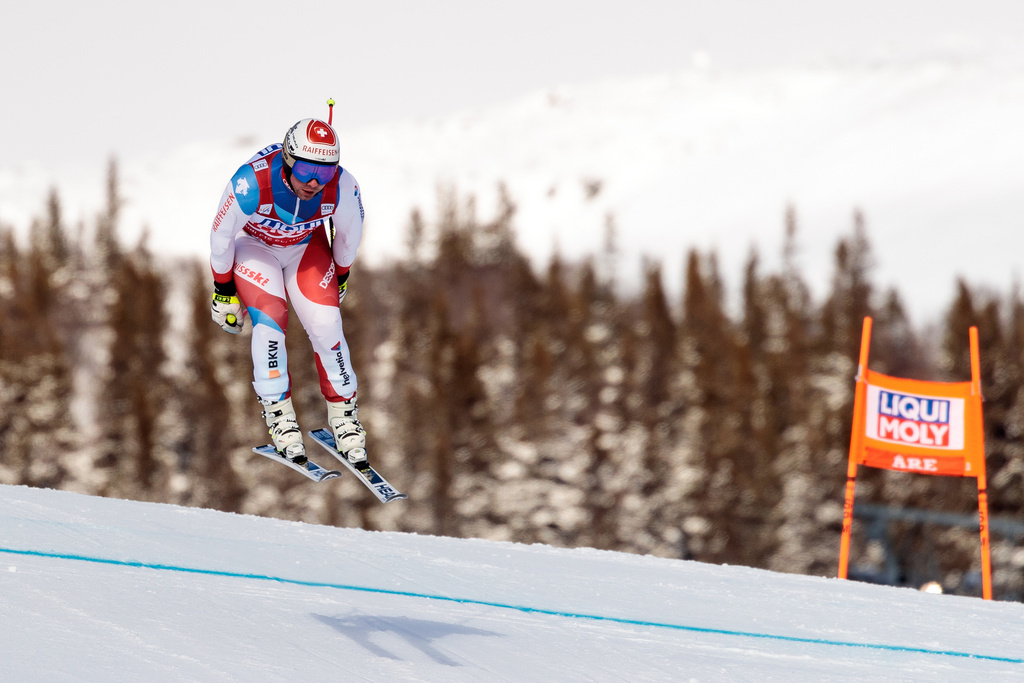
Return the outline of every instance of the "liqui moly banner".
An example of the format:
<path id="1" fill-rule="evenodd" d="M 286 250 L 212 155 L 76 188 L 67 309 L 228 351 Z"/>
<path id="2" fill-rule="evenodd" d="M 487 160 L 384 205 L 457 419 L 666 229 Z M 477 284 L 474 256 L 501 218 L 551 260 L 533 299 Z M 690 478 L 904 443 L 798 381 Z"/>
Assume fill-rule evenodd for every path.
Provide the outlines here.
<path id="1" fill-rule="evenodd" d="M 866 434 L 868 438 L 892 444 L 942 450 L 963 451 L 965 442 L 965 400 L 961 398 L 944 398 L 911 394 L 868 385 L 867 389 L 866 422 Z"/>
<path id="2" fill-rule="evenodd" d="M 857 440 L 860 445 L 853 455 L 858 462 L 872 467 L 934 475 L 961 476 L 973 474 L 976 448 L 972 448 L 972 435 L 978 433 L 977 419 L 971 419 L 970 383 L 923 382 L 890 377 L 868 370 L 863 383 L 859 427 L 862 438 Z"/>
<path id="3" fill-rule="evenodd" d="M 892 377 L 867 370 L 859 382 L 858 395 L 859 408 L 856 412 L 854 429 L 859 432 L 859 437 L 853 441 L 851 454 L 856 462 L 878 468 L 947 476 L 975 476 L 984 457 L 980 420 L 980 395 L 973 393 L 971 382 L 961 383 L 929 382 Z"/>
<path id="4" fill-rule="evenodd" d="M 847 578 L 854 509 L 856 476 L 860 465 L 891 470 L 931 475 L 973 477 L 977 479 L 983 581 L 982 592 L 986 600 L 992 598 L 985 465 L 985 454 L 978 335 L 976 327 L 969 328 L 971 381 L 955 382 L 927 381 L 889 376 L 868 369 L 872 319 L 865 317 L 856 382 L 839 563 L 839 578 Z"/>

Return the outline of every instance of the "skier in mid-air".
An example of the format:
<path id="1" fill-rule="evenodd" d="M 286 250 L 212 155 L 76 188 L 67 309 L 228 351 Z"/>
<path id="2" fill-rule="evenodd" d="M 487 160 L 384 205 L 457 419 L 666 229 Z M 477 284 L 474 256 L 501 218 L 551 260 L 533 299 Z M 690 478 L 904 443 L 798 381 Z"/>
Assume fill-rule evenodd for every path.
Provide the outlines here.
<path id="1" fill-rule="evenodd" d="M 348 275 L 362 236 L 363 208 L 356 179 L 340 165 L 340 148 L 335 130 L 326 122 L 308 117 L 289 128 L 282 144 L 273 144 L 258 152 L 235 172 L 224 192 L 211 229 L 211 264 L 214 280 L 212 319 L 226 331 L 235 335 L 241 331 L 247 314 L 252 323 L 253 384 L 276 451 L 296 465 L 308 461 L 292 401 L 285 340 L 288 322 L 287 296 L 313 346 L 321 391 L 327 403 L 327 417 L 339 453 L 356 467 L 366 462 L 365 432 L 357 417 L 357 382 L 343 330 L 340 304 L 346 295 Z"/>

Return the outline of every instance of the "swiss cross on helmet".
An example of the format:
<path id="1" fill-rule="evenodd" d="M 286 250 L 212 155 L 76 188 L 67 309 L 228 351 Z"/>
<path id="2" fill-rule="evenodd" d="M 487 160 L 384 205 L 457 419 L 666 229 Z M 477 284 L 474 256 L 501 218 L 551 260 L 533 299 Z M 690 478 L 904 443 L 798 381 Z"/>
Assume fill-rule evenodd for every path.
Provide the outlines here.
<path id="1" fill-rule="evenodd" d="M 289 169 L 293 168 L 297 159 L 317 164 L 337 166 L 340 159 L 340 149 L 335 131 L 329 124 L 318 119 L 308 118 L 299 121 L 288 130 L 285 136 L 283 144 L 283 159 Z"/>

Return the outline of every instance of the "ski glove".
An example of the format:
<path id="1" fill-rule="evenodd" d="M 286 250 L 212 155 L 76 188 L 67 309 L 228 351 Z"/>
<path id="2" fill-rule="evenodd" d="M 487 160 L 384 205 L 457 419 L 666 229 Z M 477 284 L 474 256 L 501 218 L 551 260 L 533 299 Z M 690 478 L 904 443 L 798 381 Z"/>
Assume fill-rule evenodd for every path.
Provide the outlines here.
<path id="1" fill-rule="evenodd" d="M 244 324 L 241 303 L 238 297 L 233 280 L 226 283 L 214 283 L 214 290 L 211 309 L 212 319 L 224 330 L 232 334 L 237 334 L 242 331 Z"/>
<path id="2" fill-rule="evenodd" d="M 347 293 L 347 282 L 349 275 L 349 271 L 346 272 L 337 276 L 338 281 L 339 293 L 339 304 L 343 301 Z"/>

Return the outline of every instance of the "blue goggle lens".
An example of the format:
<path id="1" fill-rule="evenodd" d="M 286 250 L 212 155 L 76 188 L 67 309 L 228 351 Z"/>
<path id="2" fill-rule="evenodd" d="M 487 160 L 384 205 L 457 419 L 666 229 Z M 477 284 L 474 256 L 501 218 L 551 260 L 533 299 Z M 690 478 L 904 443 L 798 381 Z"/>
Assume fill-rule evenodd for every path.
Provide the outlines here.
<path id="1" fill-rule="evenodd" d="M 307 183 L 314 179 L 321 185 L 325 185 L 333 179 L 337 171 L 337 165 L 328 165 L 318 164 L 301 160 L 296 160 L 292 168 L 292 175 L 301 183 Z"/>

